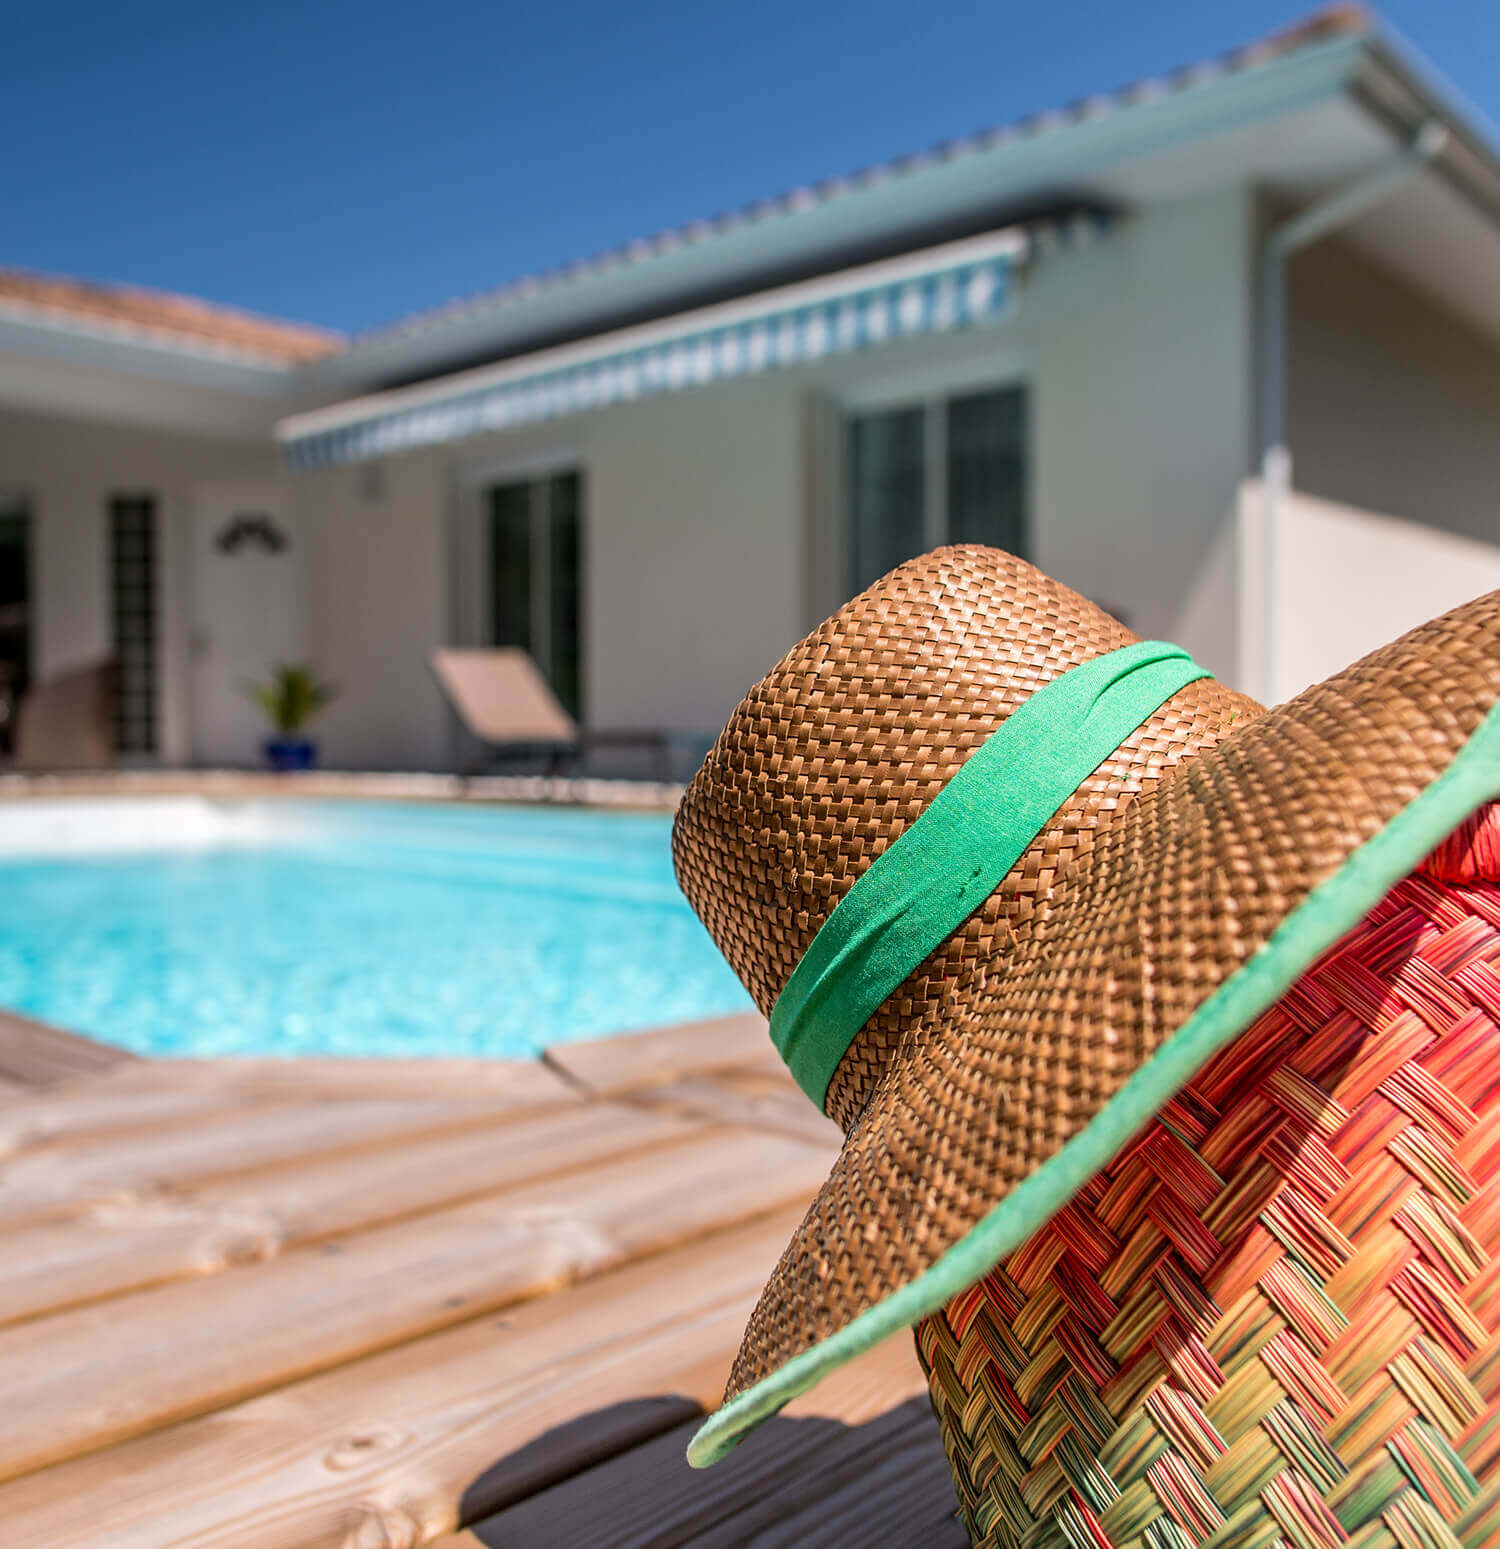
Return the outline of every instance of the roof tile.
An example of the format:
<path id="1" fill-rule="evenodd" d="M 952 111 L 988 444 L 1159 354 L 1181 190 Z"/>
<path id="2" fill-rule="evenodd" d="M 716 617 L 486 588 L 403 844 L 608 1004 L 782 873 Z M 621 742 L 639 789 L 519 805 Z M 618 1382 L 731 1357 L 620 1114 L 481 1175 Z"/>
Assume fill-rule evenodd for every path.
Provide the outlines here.
<path id="1" fill-rule="evenodd" d="M 193 298 L 129 286 L 105 284 L 15 269 L 0 269 L 0 306 L 97 323 L 123 332 L 161 336 L 230 354 L 253 355 L 287 366 L 320 358 L 340 350 L 346 341 L 340 334 L 308 325 L 264 317 L 241 309 L 209 303 Z"/>

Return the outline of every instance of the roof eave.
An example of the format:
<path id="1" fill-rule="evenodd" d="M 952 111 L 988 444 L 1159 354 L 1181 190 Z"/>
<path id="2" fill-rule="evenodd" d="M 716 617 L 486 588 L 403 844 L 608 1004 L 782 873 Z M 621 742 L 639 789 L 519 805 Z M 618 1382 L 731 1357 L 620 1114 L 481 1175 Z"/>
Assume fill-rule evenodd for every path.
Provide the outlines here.
<path id="1" fill-rule="evenodd" d="M 134 324 L 84 316 L 0 298 L 0 349 L 43 358 L 77 361 L 123 371 L 265 397 L 291 396 L 299 380 L 297 363 L 241 348 Z"/>
<path id="2" fill-rule="evenodd" d="M 1437 120 L 1448 132 L 1449 139 L 1431 169 L 1500 226 L 1500 141 L 1476 109 L 1462 101 L 1406 40 L 1393 30 L 1383 27 L 1365 39 L 1349 83 L 1349 94 L 1368 112 L 1385 124 L 1398 139 L 1409 141 L 1426 122 Z"/>
<path id="3" fill-rule="evenodd" d="M 1073 190 L 1110 167 L 1186 140 L 1345 94 L 1364 72 L 1373 34 L 1367 31 L 1344 34 L 1232 70 L 1204 66 L 1181 84 L 1139 88 L 1135 95 L 1091 103 L 977 140 L 945 157 L 916 158 L 907 166 L 750 215 L 634 259 L 615 255 L 500 294 L 356 339 L 338 356 L 302 368 L 303 379 L 340 393 L 442 369 L 460 351 L 492 350 L 495 358 L 535 347 L 536 330 L 561 312 L 590 332 L 604 331 L 646 295 L 662 316 L 711 276 L 753 290 L 775 254 L 863 237 L 867 242 L 909 220 L 914 202 L 939 214 L 946 196 L 955 211 L 981 191 L 996 203 Z"/>

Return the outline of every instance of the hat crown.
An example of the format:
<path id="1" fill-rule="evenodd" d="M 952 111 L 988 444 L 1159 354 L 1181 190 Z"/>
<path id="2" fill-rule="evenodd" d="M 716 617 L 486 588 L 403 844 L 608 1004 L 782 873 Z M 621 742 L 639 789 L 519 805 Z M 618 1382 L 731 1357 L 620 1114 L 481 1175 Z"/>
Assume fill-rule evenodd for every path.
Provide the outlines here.
<path id="1" fill-rule="evenodd" d="M 1134 642 L 1137 636 L 1096 605 L 1010 554 L 976 545 L 941 549 L 902 565 L 848 604 L 788 653 L 737 707 L 684 797 L 674 829 L 674 860 L 682 890 L 761 1010 L 767 1014 L 825 919 L 872 862 L 916 820 L 973 752 L 1032 694 L 1076 665 Z M 851 1045 L 828 1088 L 827 1112 L 848 1127 L 901 1045 L 994 966 L 996 952 L 1043 904 L 1052 874 L 1086 847 L 1093 830 L 1179 758 L 1212 743 L 1259 707 L 1209 680 L 1182 692 L 1194 705 L 1189 717 L 1168 716 L 1171 731 L 1134 737 L 1078 790 L 976 916 L 915 971 Z"/>

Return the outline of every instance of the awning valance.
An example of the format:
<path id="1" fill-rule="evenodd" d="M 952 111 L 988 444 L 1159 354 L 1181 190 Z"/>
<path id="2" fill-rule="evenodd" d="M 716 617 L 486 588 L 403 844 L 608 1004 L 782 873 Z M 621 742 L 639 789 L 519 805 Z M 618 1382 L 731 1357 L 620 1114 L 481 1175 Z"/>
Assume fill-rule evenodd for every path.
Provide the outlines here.
<path id="1" fill-rule="evenodd" d="M 1101 224 L 1095 215 L 1016 226 L 768 291 L 404 388 L 290 417 L 276 428 L 289 467 L 304 470 L 388 455 L 631 400 L 873 348 L 898 339 L 983 325 L 1004 315 L 1013 295 L 1015 270 L 1041 250 L 1087 239 Z"/>

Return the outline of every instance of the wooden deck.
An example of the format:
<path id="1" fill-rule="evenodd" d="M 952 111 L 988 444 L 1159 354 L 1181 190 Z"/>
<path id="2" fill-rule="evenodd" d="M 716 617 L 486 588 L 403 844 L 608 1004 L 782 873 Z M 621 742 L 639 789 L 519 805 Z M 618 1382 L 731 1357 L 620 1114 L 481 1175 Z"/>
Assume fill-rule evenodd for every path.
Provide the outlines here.
<path id="1" fill-rule="evenodd" d="M 0 1020 L 0 1513 L 7 1549 L 163 1549 L 167 1545 L 369 1549 L 664 1545 L 963 1547 L 944 1459 L 909 1340 L 894 1340 L 795 1403 L 716 1470 L 694 1474 L 681 1459 L 688 1434 L 718 1396 L 755 1295 L 836 1150 L 836 1133 L 788 1083 L 756 1017 L 555 1049 L 541 1061 L 143 1061 L 11 1017 Z"/>

